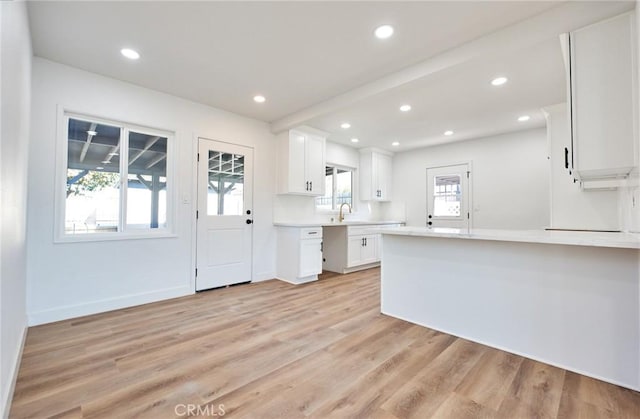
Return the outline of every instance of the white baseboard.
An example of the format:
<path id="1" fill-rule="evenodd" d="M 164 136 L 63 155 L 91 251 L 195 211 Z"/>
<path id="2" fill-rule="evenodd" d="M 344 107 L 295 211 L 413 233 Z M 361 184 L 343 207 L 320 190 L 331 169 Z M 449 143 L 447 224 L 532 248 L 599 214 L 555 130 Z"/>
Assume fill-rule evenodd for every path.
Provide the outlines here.
<path id="1" fill-rule="evenodd" d="M 18 374 L 27 334 L 28 327 L 26 325 L 23 329 L 22 336 L 20 340 L 20 344 L 17 352 L 15 361 L 12 368 L 11 375 L 11 379 L 7 388 L 7 393 L 2 395 L 2 408 L 3 408 L 1 417 L 4 419 L 8 419 L 11 407 L 12 400 L 14 392 Z"/>
<path id="2" fill-rule="evenodd" d="M 297 281 L 293 281 L 283 278 L 275 276 L 277 277 L 273 278 L 293 285 L 299 285 L 304 284 L 318 280 L 318 279 L 317 275 L 308 276 L 308 277 L 301 278 Z"/>
<path id="3" fill-rule="evenodd" d="M 194 293 L 189 284 L 183 286 L 175 287 L 143 293 L 133 294 L 107 299 L 89 302 L 73 305 L 69 305 L 46 310 L 28 313 L 28 325 L 32 326 L 94 314 L 164 300 L 189 295 Z"/>

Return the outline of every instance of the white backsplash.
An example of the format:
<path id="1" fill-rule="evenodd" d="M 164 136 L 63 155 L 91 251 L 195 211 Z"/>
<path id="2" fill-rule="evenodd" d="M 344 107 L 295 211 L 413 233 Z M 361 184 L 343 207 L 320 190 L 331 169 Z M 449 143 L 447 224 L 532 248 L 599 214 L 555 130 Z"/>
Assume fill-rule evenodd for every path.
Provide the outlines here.
<path id="1" fill-rule="evenodd" d="M 294 195 L 277 195 L 274 197 L 273 222 L 289 222 L 293 223 L 306 222 L 330 222 L 338 217 L 338 211 L 331 211 L 317 210 L 315 206 L 315 198 L 311 197 Z M 349 220 L 368 221 L 373 221 L 404 220 L 404 204 L 397 207 L 389 203 L 367 202 L 361 201 L 355 205 L 353 213 L 345 212 L 345 218 Z"/>

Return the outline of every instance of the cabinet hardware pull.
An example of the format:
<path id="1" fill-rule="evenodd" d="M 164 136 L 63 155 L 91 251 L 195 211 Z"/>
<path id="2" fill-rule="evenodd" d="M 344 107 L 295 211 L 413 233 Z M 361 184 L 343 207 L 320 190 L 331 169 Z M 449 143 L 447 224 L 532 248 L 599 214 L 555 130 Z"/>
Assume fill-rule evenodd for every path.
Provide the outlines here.
<path id="1" fill-rule="evenodd" d="M 364 238 L 362 238 L 361 241 L 361 246 L 364 246 Z"/>
<path id="2" fill-rule="evenodd" d="M 308 191 L 309 191 L 309 183 L 307 180 L 305 190 Z"/>
<path id="3" fill-rule="evenodd" d="M 569 151 L 567 147 L 564 148 L 565 160 L 565 169 L 568 169 L 569 167 L 569 163 L 568 159 L 569 155 Z"/>
<path id="4" fill-rule="evenodd" d="M 309 182 L 310 187 L 309 185 L 310 189 L 308 190 L 313 191 L 312 181 Z"/>
<path id="5" fill-rule="evenodd" d="M 364 238 L 364 245 L 367 246 L 367 238 Z"/>

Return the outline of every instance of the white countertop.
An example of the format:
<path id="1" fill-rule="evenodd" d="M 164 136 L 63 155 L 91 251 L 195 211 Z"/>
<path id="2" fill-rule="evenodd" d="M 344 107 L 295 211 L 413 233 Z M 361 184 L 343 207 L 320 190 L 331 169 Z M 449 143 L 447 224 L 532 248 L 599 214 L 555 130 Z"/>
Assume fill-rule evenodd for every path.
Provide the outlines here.
<path id="1" fill-rule="evenodd" d="M 524 230 L 471 229 L 413 227 L 388 227 L 378 229 L 372 228 L 371 232 L 393 235 L 398 235 L 420 237 L 449 238 L 517 242 L 538 243 L 617 248 L 640 249 L 640 234 L 636 233 L 596 232 L 568 231 Z"/>
<path id="2" fill-rule="evenodd" d="M 404 221 L 391 220 L 377 221 L 346 220 L 342 222 L 274 222 L 273 225 L 283 227 L 322 227 L 345 226 L 374 225 L 400 224 L 404 224 Z"/>

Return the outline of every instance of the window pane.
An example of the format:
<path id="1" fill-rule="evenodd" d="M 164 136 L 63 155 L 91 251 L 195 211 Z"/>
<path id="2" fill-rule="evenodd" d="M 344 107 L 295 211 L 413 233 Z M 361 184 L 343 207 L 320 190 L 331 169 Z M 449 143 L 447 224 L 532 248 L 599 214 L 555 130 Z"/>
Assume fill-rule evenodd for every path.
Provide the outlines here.
<path id="1" fill-rule="evenodd" d="M 207 215 L 244 215 L 244 156 L 239 154 L 234 154 L 221 152 L 210 150 L 208 158 L 209 172 L 208 180 Z"/>
<path id="2" fill-rule="evenodd" d="M 336 182 L 336 205 L 338 208 L 341 204 L 346 203 L 351 206 L 353 205 L 352 194 L 352 174 L 353 172 L 349 170 L 337 169 Z"/>
<path id="3" fill-rule="evenodd" d="M 127 213 L 127 228 L 133 229 L 166 228 L 166 193 L 167 183 L 166 179 L 167 155 L 168 138 L 131 131 L 128 137 L 128 152 Z"/>
<path id="4" fill-rule="evenodd" d="M 325 171 L 325 192 L 324 196 L 316 197 L 316 207 L 319 209 L 332 210 L 333 185 L 333 167 L 326 166 Z"/>
<path id="5" fill-rule="evenodd" d="M 443 176 L 434 176 L 434 189 L 433 204 L 434 217 L 459 217 L 461 212 L 461 175 L 443 175 Z"/>
<path id="6" fill-rule="evenodd" d="M 113 126 L 87 121 L 70 118 L 68 123 L 67 154 L 67 174 L 65 212 L 65 234 L 82 234 L 98 232 L 116 232 L 119 224 L 120 194 L 119 189 L 120 181 L 119 166 L 120 128 Z"/>

